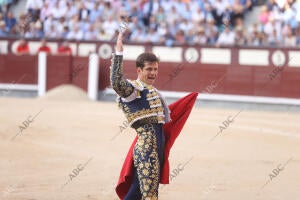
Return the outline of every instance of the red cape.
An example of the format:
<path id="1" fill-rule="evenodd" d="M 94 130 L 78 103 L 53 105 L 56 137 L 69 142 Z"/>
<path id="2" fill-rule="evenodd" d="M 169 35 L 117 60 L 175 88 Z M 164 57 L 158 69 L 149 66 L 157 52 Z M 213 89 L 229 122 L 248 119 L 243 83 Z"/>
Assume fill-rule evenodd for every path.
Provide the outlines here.
<path id="1" fill-rule="evenodd" d="M 171 148 L 175 141 L 175 140 L 180 133 L 186 121 L 189 116 L 197 97 L 198 93 L 194 92 L 184 97 L 169 105 L 169 108 L 171 112 L 171 117 L 172 121 L 168 123 L 164 124 L 165 145 L 164 158 L 164 162 L 161 173 L 160 178 L 160 183 L 165 184 L 169 184 L 169 173 L 170 169 L 169 164 L 169 155 Z M 135 144 L 137 140 L 137 136 L 133 142 L 128 152 L 121 171 L 116 189 L 116 192 L 120 199 L 124 199 L 131 185 L 134 172 L 133 157 L 133 149 Z"/>

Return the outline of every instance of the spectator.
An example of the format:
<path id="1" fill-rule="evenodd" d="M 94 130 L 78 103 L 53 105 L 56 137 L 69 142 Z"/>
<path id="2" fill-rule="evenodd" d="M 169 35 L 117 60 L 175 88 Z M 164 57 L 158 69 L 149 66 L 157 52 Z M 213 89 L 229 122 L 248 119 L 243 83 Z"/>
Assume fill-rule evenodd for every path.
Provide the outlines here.
<path id="1" fill-rule="evenodd" d="M 18 55 L 24 55 L 29 54 L 29 46 L 27 42 L 23 37 L 19 42 L 17 47 L 16 51 Z"/>
<path id="2" fill-rule="evenodd" d="M 79 15 L 77 14 L 73 16 L 71 20 L 69 20 L 68 25 L 69 30 L 71 30 L 76 26 L 81 26 L 81 22 L 82 23 L 79 18 Z"/>
<path id="3" fill-rule="evenodd" d="M 52 14 L 51 13 L 43 23 L 43 30 L 46 35 L 50 33 L 48 32 L 51 32 L 52 26 L 56 26 L 56 22 L 57 23 L 54 19 Z"/>
<path id="4" fill-rule="evenodd" d="M 13 27 L 17 24 L 17 20 L 16 19 L 13 15 L 12 12 L 8 12 L 6 16 L 5 16 L 6 32 L 7 32 L 9 33 Z"/>
<path id="5" fill-rule="evenodd" d="M 11 0 L 0 0 L 0 14 L 2 12 L 3 13 L 7 13 L 8 12 L 10 7 L 14 2 Z"/>
<path id="6" fill-rule="evenodd" d="M 288 2 L 287 4 L 286 2 L 285 7 L 283 14 L 283 18 L 284 24 L 289 25 L 294 31 L 298 26 L 298 22 L 296 20 L 296 15 L 295 8 L 294 10 Z"/>
<path id="7" fill-rule="evenodd" d="M 20 14 L 19 18 L 18 23 L 17 25 L 12 27 L 12 29 L 17 26 L 18 31 L 20 35 L 24 36 L 25 33 L 29 30 L 31 21 L 31 16 L 28 14 Z M 13 30 L 9 31 L 12 32 L 12 31 Z"/>
<path id="8" fill-rule="evenodd" d="M 180 30 L 176 33 L 175 38 L 175 42 L 177 45 L 181 45 L 185 44 L 185 35 L 183 30 Z"/>
<path id="9" fill-rule="evenodd" d="M 80 26 L 80 30 L 84 32 L 88 31 L 89 30 L 91 25 L 93 24 L 91 23 L 90 22 L 88 17 L 84 18 L 86 19 L 81 20 Z"/>
<path id="10" fill-rule="evenodd" d="M 157 12 L 153 14 L 155 16 L 155 20 L 157 24 L 160 24 L 166 21 L 166 14 L 164 10 L 163 11 L 163 7 L 159 6 L 161 7 L 159 7 Z"/>
<path id="11" fill-rule="evenodd" d="M 273 29 L 272 33 L 269 35 L 268 36 L 268 44 L 271 46 L 277 46 L 281 45 L 281 42 L 279 37 L 278 36 L 276 29 Z"/>
<path id="12" fill-rule="evenodd" d="M 41 10 L 40 15 L 40 19 L 41 21 L 45 21 L 50 15 L 52 12 L 52 11 L 51 7 L 50 7 L 48 2 L 45 2 Z"/>
<path id="13" fill-rule="evenodd" d="M 97 33 L 93 25 L 92 24 L 89 28 L 89 30 L 87 30 L 84 34 L 83 39 L 86 40 L 96 40 L 97 38 Z"/>
<path id="14" fill-rule="evenodd" d="M 269 43 L 268 39 L 268 35 L 263 32 L 261 32 L 260 35 L 260 45 L 263 46 L 268 46 L 269 45 L 268 41 Z"/>
<path id="15" fill-rule="evenodd" d="M 150 17 L 152 12 L 153 6 L 153 0 L 149 1 L 151 0 L 147 0 L 143 3 L 145 4 L 140 5 L 142 6 L 141 13 L 142 11 L 142 19 L 144 26 L 148 27 L 149 25 Z"/>
<path id="16" fill-rule="evenodd" d="M 242 46 L 247 44 L 247 41 L 245 35 L 244 37 L 243 27 L 241 26 L 237 26 L 235 30 L 235 40 L 234 44 L 238 46 Z"/>
<path id="17" fill-rule="evenodd" d="M 42 52 L 44 52 L 48 54 L 51 54 L 51 50 L 47 45 L 46 39 L 44 38 L 42 38 L 41 43 L 41 45 L 38 50 L 37 53 Z"/>
<path id="18" fill-rule="evenodd" d="M 192 22 L 196 23 L 200 23 L 199 22 L 204 20 L 205 19 L 205 15 L 202 11 L 200 7 L 198 7 L 196 11 L 197 12 L 193 12 L 191 17 L 192 21 Z"/>
<path id="19" fill-rule="evenodd" d="M 176 9 L 175 6 L 172 6 L 170 12 L 168 14 L 167 19 L 166 17 L 167 23 L 172 24 L 178 19 L 180 18 L 179 14 Z"/>
<path id="20" fill-rule="evenodd" d="M 157 32 L 158 33 L 160 37 L 162 37 L 166 34 L 167 30 L 167 24 L 166 23 L 162 23 L 162 25 L 161 23 L 159 27 L 158 25 Z"/>
<path id="21" fill-rule="evenodd" d="M 240 0 L 234 0 L 234 3 L 232 7 L 233 11 L 232 15 L 232 19 L 233 23 L 235 22 L 237 18 L 239 18 L 243 19 L 244 17 L 244 12 L 245 8 L 244 7 L 240 2 Z"/>
<path id="22" fill-rule="evenodd" d="M 186 19 L 182 18 L 182 19 L 178 28 L 184 32 L 186 35 L 190 30 L 194 29 L 194 27 L 192 23 Z"/>
<path id="23" fill-rule="evenodd" d="M 169 28 L 170 27 L 166 27 L 166 33 L 165 33 L 163 38 L 162 40 L 165 44 L 166 46 L 170 46 L 169 47 L 174 45 L 176 39 L 172 33 L 171 32 Z"/>
<path id="24" fill-rule="evenodd" d="M 2 30 L 1 35 L 16 36 L 22 36 L 28 38 L 39 38 L 44 37 L 59 39 L 95 40 L 95 37 L 102 40 L 110 40 L 118 28 L 120 17 L 121 15 L 130 16 L 131 20 L 128 27 L 129 34 L 127 36 L 131 42 L 143 42 L 150 41 L 159 43 L 163 40 L 166 45 L 173 45 L 175 42 L 174 37 L 179 38 L 181 43 L 187 44 L 202 43 L 206 40 L 208 45 L 215 45 L 219 35 L 222 35 L 224 24 L 229 22 L 230 30 L 237 30 L 232 34 L 236 34 L 235 44 L 244 44 L 245 35 L 247 35 L 247 44 L 252 45 L 261 45 L 263 44 L 274 45 L 282 42 L 281 35 L 283 27 L 289 24 L 293 37 L 300 24 L 300 3 L 295 0 L 270 0 L 263 6 L 257 20 L 259 23 L 255 32 L 248 30 L 242 33 L 238 30 L 240 25 L 243 25 L 243 19 L 247 11 L 251 10 L 252 4 L 255 0 L 154 0 L 132 0 L 128 1 L 108 0 L 78 0 L 74 1 L 70 0 L 27 0 L 26 8 L 29 13 L 22 15 L 16 22 L 10 17 L 12 13 L 7 13 L 5 19 L 5 25 L 8 27 L 5 34 Z M 145 30 L 154 31 L 154 35 L 145 34 Z M 198 31 L 199 26 L 204 28 L 204 33 Z M 203 38 L 207 38 L 198 40 L 200 35 Z M 4 20 L 0 15 L 0 21 Z M 255 44 L 249 43 L 251 40 Z"/>
<path id="25" fill-rule="evenodd" d="M 229 3 L 225 0 L 217 0 L 213 3 L 212 8 L 213 8 L 212 13 L 214 18 L 217 25 L 217 26 L 221 26 L 223 19 L 224 14 L 227 8 L 228 11 L 229 7 Z"/>
<path id="26" fill-rule="evenodd" d="M 104 6 L 104 7 L 103 11 L 102 16 L 105 21 L 109 19 L 112 19 L 116 13 L 115 9 L 111 6 L 111 2 L 109 1 L 105 1 Z"/>
<path id="27" fill-rule="evenodd" d="M 108 41 L 112 38 L 111 35 L 107 34 L 104 30 L 104 29 L 101 28 L 99 31 L 98 36 L 97 34 L 97 39 L 101 41 Z"/>
<path id="28" fill-rule="evenodd" d="M 218 29 L 216 25 L 214 24 L 214 20 L 211 18 L 206 25 L 205 31 L 205 35 L 209 38 L 207 38 L 207 43 L 211 45 L 214 45 L 216 43 L 218 36 Z"/>
<path id="29" fill-rule="evenodd" d="M 148 27 L 151 29 L 152 29 L 156 30 L 158 26 L 158 24 L 156 22 L 155 16 L 150 16 L 149 23 Z"/>
<path id="30" fill-rule="evenodd" d="M 53 38 L 54 39 L 59 37 L 60 35 L 57 31 L 55 25 L 51 25 L 49 30 L 50 31 L 46 32 L 45 37 L 48 38 Z"/>
<path id="31" fill-rule="evenodd" d="M 108 34 L 112 35 L 114 34 L 116 30 L 118 30 L 119 25 L 118 24 L 112 17 L 109 17 L 103 24 L 103 28 L 106 32 Z"/>
<path id="32" fill-rule="evenodd" d="M 266 5 L 265 5 L 261 7 L 261 10 L 258 16 L 258 19 L 261 24 L 265 25 L 269 20 L 270 13 L 269 12 Z"/>
<path id="33" fill-rule="evenodd" d="M 137 29 L 133 31 L 130 37 L 130 40 L 134 42 L 145 42 L 145 35 L 146 35 L 143 29 L 139 27 Z"/>
<path id="34" fill-rule="evenodd" d="M 211 3 L 205 3 L 204 6 L 205 20 L 207 21 L 214 20 L 213 11 L 213 9 L 211 5 L 209 4 Z M 217 24 L 216 22 L 215 24 Z"/>
<path id="35" fill-rule="evenodd" d="M 269 35 L 273 34 L 274 30 L 278 30 L 276 26 L 275 21 L 273 17 L 269 17 L 269 20 L 263 27 L 264 34 L 265 32 L 268 36 Z"/>
<path id="36" fill-rule="evenodd" d="M 62 17 L 58 20 L 57 20 L 55 24 L 56 24 L 56 30 L 59 35 L 61 35 L 63 33 L 65 25 L 66 26 L 68 26 L 68 24 L 64 17 Z"/>
<path id="37" fill-rule="evenodd" d="M 227 25 L 224 30 L 219 36 L 218 40 L 217 40 L 216 44 L 217 48 L 218 46 L 229 45 L 234 45 L 235 41 L 235 36 L 234 31 L 233 33 Z"/>
<path id="38" fill-rule="evenodd" d="M 240 0 L 241 5 L 243 6 L 244 12 L 247 11 L 251 11 L 253 6 L 253 4 L 255 4 L 257 0 Z"/>
<path id="39" fill-rule="evenodd" d="M 64 41 L 59 47 L 57 51 L 58 54 L 65 55 L 72 55 L 72 50 L 69 46 L 69 42 L 68 41 Z"/>
<path id="40" fill-rule="evenodd" d="M 266 4 L 267 8 L 269 12 L 272 12 L 276 11 L 280 9 L 276 1 L 277 0 L 268 0 Z"/>
<path id="41" fill-rule="evenodd" d="M 3 6 L 1 1 L 0 3 L 0 14 L 4 12 L 3 10 L 5 9 L 1 8 L 5 6 L 4 5 Z"/>
<path id="42" fill-rule="evenodd" d="M 6 37 L 7 35 L 7 33 L 5 27 L 5 21 L 1 20 L 3 21 L 0 21 L 0 37 Z"/>
<path id="43" fill-rule="evenodd" d="M 67 38 L 67 39 L 72 40 L 82 40 L 83 38 L 83 31 L 80 30 L 78 26 L 78 25 L 74 27 L 73 30 L 68 33 Z"/>
<path id="44" fill-rule="evenodd" d="M 205 45 L 208 43 L 208 38 L 206 34 L 205 33 L 204 27 L 200 26 L 202 27 L 199 27 L 197 31 L 197 35 L 195 39 L 196 44 Z"/>
<path id="45" fill-rule="evenodd" d="M 174 4 L 173 0 L 165 0 L 161 2 L 161 5 L 166 13 L 170 13 L 171 9 L 173 10 L 173 8 L 171 8 L 175 5 Z M 174 9 L 176 10 L 175 6 Z"/>
<path id="46" fill-rule="evenodd" d="M 42 9 L 43 5 L 43 1 L 41 0 L 27 0 L 26 7 L 26 8 L 28 12 L 32 17 L 33 21 L 35 21 L 39 18 L 41 9 Z"/>
<path id="47" fill-rule="evenodd" d="M 63 31 L 57 35 L 58 40 L 59 39 L 62 39 L 67 38 L 67 34 L 69 33 L 69 29 L 68 26 L 64 26 L 63 29 Z"/>
<path id="48" fill-rule="evenodd" d="M 90 22 L 95 23 L 98 18 L 101 17 L 101 13 L 102 14 L 100 10 L 98 8 L 99 3 L 95 3 L 93 9 L 90 10 L 89 18 Z"/>
<path id="49" fill-rule="evenodd" d="M 189 3 L 185 2 L 183 5 L 183 6 L 181 10 L 181 17 L 189 21 L 191 21 L 192 16 L 193 12 L 192 11 Z"/>
<path id="50" fill-rule="evenodd" d="M 292 30 L 290 26 L 286 26 L 286 33 L 285 33 L 286 35 L 283 40 L 283 42 L 284 46 L 288 46 L 295 47 L 296 45 L 296 38 L 293 34 Z"/>
<path id="51" fill-rule="evenodd" d="M 64 16 L 67 10 L 67 8 L 61 7 L 59 5 L 59 1 L 57 1 L 52 9 L 51 8 L 52 14 L 55 20 L 57 20 Z"/>
<path id="52" fill-rule="evenodd" d="M 296 39 L 296 43 L 297 47 L 300 47 L 300 27 L 298 27 L 296 31 L 296 36 L 295 34 Z"/>
<path id="53" fill-rule="evenodd" d="M 79 11 L 79 20 L 87 18 L 89 14 L 89 11 L 86 7 L 84 2 L 81 2 L 79 8 L 78 13 Z"/>
<path id="54" fill-rule="evenodd" d="M 66 11 L 64 15 L 65 19 L 69 20 L 70 19 L 78 13 L 78 10 L 76 6 L 75 6 L 73 1 L 67 1 L 66 7 Z"/>
<path id="55" fill-rule="evenodd" d="M 30 29 L 27 31 L 26 31 L 24 36 L 27 38 L 41 38 L 45 35 L 44 34 L 42 30 L 42 25 L 40 21 L 39 20 L 34 23 L 31 23 L 30 25 Z"/>
<path id="56" fill-rule="evenodd" d="M 85 0 L 84 3 L 85 8 L 90 12 L 94 7 L 95 3 L 94 4 L 94 0 Z"/>
<path id="57" fill-rule="evenodd" d="M 155 29 L 154 28 L 150 28 L 148 32 L 145 37 L 146 38 L 146 42 L 152 43 L 156 44 L 154 43 L 160 43 L 162 41 L 159 35 Z"/>

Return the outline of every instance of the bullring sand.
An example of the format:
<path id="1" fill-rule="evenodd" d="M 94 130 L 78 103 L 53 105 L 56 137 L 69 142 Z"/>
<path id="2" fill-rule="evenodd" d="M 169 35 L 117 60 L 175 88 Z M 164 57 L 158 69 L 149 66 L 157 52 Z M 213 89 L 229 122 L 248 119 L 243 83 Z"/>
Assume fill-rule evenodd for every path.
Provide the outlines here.
<path id="1" fill-rule="evenodd" d="M 114 102 L 96 102 L 90 101 L 82 90 L 69 85 L 56 88 L 42 98 L 14 98 L 4 97 L 0 99 L 0 199 L 7 200 L 113 200 L 117 199 L 114 189 L 124 158 L 135 135 L 134 130 L 126 127 L 125 118 Z M 181 134 L 175 143 L 170 155 L 171 171 L 171 184 L 160 188 L 160 200 L 259 200 L 300 200 L 300 114 L 290 111 L 286 112 L 260 111 L 236 109 L 220 109 L 204 108 L 200 106 L 193 110 Z"/>

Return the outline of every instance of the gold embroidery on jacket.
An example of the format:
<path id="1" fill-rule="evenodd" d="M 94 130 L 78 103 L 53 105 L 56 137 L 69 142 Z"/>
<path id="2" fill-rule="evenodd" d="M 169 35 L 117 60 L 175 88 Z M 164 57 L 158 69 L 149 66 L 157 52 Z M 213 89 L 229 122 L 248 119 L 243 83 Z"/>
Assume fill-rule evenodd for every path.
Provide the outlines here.
<path id="1" fill-rule="evenodd" d="M 110 69 L 110 78 L 111 84 L 113 88 L 119 96 L 124 97 L 128 97 L 134 90 L 134 88 L 129 81 L 123 78 L 123 56 L 117 55 L 113 55 L 111 62 L 112 62 Z"/>
<path id="2" fill-rule="evenodd" d="M 136 129 L 138 135 L 138 139 L 136 144 L 134 148 L 134 166 L 136 167 L 138 175 L 140 186 L 140 190 L 142 195 L 142 199 L 145 200 L 149 199 L 150 200 L 156 200 L 158 197 L 159 173 L 159 162 L 157 150 L 157 142 L 156 137 L 155 130 L 152 124 L 147 124 Z"/>

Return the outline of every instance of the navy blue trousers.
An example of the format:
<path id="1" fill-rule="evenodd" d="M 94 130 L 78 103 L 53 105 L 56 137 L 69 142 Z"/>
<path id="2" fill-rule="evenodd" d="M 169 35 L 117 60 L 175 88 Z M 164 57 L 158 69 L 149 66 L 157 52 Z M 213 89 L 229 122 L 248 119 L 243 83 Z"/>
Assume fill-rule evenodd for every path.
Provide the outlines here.
<path id="1" fill-rule="evenodd" d="M 153 198 L 158 197 L 158 189 L 160 177 L 160 172 L 164 159 L 165 138 L 163 131 L 163 124 L 147 124 L 135 129 L 138 135 L 138 139 L 133 152 L 134 164 L 134 175 L 131 186 L 124 200 L 140 200 L 147 197 Z"/>

